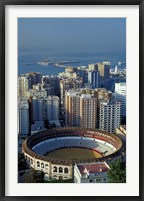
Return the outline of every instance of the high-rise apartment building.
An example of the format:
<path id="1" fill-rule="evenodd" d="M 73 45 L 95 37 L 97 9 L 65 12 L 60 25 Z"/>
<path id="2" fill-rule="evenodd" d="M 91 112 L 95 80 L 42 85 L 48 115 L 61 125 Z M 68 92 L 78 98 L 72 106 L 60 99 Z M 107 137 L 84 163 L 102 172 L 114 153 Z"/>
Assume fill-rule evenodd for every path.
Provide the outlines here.
<path id="1" fill-rule="evenodd" d="M 92 89 L 87 88 L 84 88 L 80 89 L 81 94 L 90 94 L 94 97 L 97 97 L 98 103 L 99 105 L 99 102 L 104 101 L 102 100 L 106 101 L 111 99 L 112 97 L 112 92 L 111 92 L 104 88 L 100 88 Z"/>
<path id="2" fill-rule="evenodd" d="M 47 101 L 47 119 L 50 121 L 56 120 L 54 121 L 59 120 L 59 97 L 55 96 L 48 96 Z"/>
<path id="3" fill-rule="evenodd" d="M 73 89 L 75 90 L 79 88 L 82 88 L 83 86 L 83 80 L 82 78 L 72 79 L 68 78 L 66 79 L 62 79 L 60 82 L 60 92 L 61 106 L 64 107 L 65 107 L 65 95 L 66 91 L 71 90 L 69 89 Z"/>
<path id="4" fill-rule="evenodd" d="M 47 119 L 47 98 L 42 97 L 38 98 L 39 97 L 33 97 L 31 103 L 31 118 L 33 123 L 35 123 L 37 121 L 46 121 Z"/>
<path id="5" fill-rule="evenodd" d="M 100 63 L 97 63 L 98 69 L 98 70 L 100 73 L 101 78 L 105 80 L 109 79 L 110 73 L 110 62 L 104 62 Z"/>
<path id="6" fill-rule="evenodd" d="M 43 76 L 44 87 L 47 91 L 48 95 L 59 96 L 60 96 L 60 78 L 56 76 Z"/>
<path id="7" fill-rule="evenodd" d="M 89 83 L 88 82 L 88 73 L 86 67 L 87 66 L 80 66 L 75 69 L 75 70 L 78 76 L 79 77 L 83 79 L 83 84 Z"/>
<path id="8" fill-rule="evenodd" d="M 79 91 L 80 92 L 73 91 L 69 91 L 71 92 L 66 92 L 66 103 L 65 107 L 66 113 L 66 125 L 69 126 L 79 126 L 87 128 L 96 128 L 97 109 L 97 98 L 92 96 L 91 94 L 83 94 Z"/>
<path id="9" fill-rule="evenodd" d="M 80 126 L 86 128 L 96 128 L 97 111 L 97 99 L 96 97 L 92 97 L 92 95 L 88 94 L 82 94 L 80 98 Z"/>
<path id="10" fill-rule="evenodd" d="M 31 86 L 31 78 L 30 78 L 27 76 L 20 76 L 18 79 L 18 96 L 21 97 L 26 97 L 27 93 Z"/>
<path id="11" fill-rule="evenodd" d="M 30 111 L 31 116 L 31 120 L 33 124 L 34 123 L 37 121 L 41 121 L 37 119 L 39 118 L 38 115 L 39 117 L 38 112 L 38 98 L 37 97 L 33 97 L 31 100 L 31 105 L 30 103 L 31 107 L 31 113 Z"/>
<path id="12" fill-rule="evenodd" d="M 45 120 L 54 121 L 59 120 L 59 97 L 55 96 L 50 96 L 46 97 L 42 97 L 38 98 L 39 97 L 33 97 L 31 102 L 31 106 L 32 120 L 33 123 L 37 121 L 47 121 Z"/>
<path id="13" fill-rule="evenodd" d="M 121 114 L 122 116 L 126 116 L 126 83 L 124 82 L 120 82 L 122 83 L 115 83 L 115 97 L 117 101 L 121 102 Z"/>
<path id="14" fill-rule="evenodd" d="M 21 74 L 21 75 L 18 79 L 18 96 L 21 97 L 26 97 L 27 95 L 28 90 L 33 88 L 33 85 L 35 85 L 39 83 L 40 85 L 42 82 L 42 75 L 41 73 L 33 72 L 34 73 L 29 73 Z"/>
<path id="15" fill-rule="evenodd" d="M 112 97 L 112 92 L 107 90 L 108 89 L 102 88 L 98 88 L 94 90 L 97 92 L 98 99 L 98 102 L 105 101 L 107 101 L 111 99 Z"/>
<path id="16" fill-rule="evenodd" d="M 88 74 L 88 82 L 91 84 L 92 88 L 99 88 L 100 86 L 100 75 L 99 71 L 95 70 L 91 71 L 89 71 Z"/>
<path id="17" fill-rule="evenodd" d="M 29 104 L 27 99 L 20 99 L 19 102 L 18 106 L 19 112 L 18 120 L 19 124 L 19 133 L 20 137 L 27 137 L 29 133 L 29 125 L 30 127 L 29 120 Z"/>
<path id="18" fill-rule="evenodd" d="M 65 105 L 65 109 L 66 121 L 66 125 L 69 126 L 80 126 L 80 92 L 70 91 L 72 92 L 66 92 Z"/>
<path id="19" fill-rule="evenodd" d="M 35 85 L 39 83 L 40 85 L 42 82 L 42 74 L 38 72 L 31 72 L 33 73 L 28 73 L 28 75 L 31 79 L 31 87 L 32 89 L 33 85 Z"/>
<path id="20" fill-rule="evenodd" d="M 88 68 L 90 71 L 94 70 L 98 70 L 98 68 L 97 64 L 90 64 L 89 63 Z"/>
<path id="21" fill-rule="evenodd" d="M 121 114 L 121 103 L 113 100 L 107 101 L 101 101 L 99 104 L 99 129 L 102 130 L 109 132 L 115 133 L 117 128 L 120 126 Z"/>
<path id="22" fill-rule="evenodd" d="M 93 96 L 91 97 L 96 97 L 97 99 L 97 116 L 96 121 L 97 119 L 96 128 L 99 128 L 99 118 L 100 114 L 99 116 L 100 110 L 100 106 L 99 106 L 101 101 L 109 101 L 112 97 L 112 92 L 109 91 L 104 88 L 99 88 L 93 89 L 83 88 L 80 90 L 81 94 L 89 94 Z"/>

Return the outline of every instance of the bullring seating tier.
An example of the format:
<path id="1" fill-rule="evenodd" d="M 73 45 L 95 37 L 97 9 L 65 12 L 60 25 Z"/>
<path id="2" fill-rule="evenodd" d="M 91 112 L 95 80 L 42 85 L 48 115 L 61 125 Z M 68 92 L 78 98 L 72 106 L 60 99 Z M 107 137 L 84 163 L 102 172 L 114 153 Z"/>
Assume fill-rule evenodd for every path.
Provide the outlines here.
<path id="1" fill-rule="evenodd" d="M 121 139 L 114 134 L 99 130 L 95 129 L 87 129 L 79 127 L 63 127 L 61 128 L 56 128 L 43 131 L 37 133 L 29 137 L 25 140 L 24 141 L 22 145 L 22 151 L 27 155 L 36 159 L 42 160 L 44 161 L 48 161 L 55 164 L 61 164 L 61 163 L 69 165 L 70 164 L 80 163 L 82 161 L 80 160 L 72 160 L 56 159 L 51 157 L 45 156 L 45 154 L 52 151 L 53 150 L 68 147 L 81 147 L 94 149 L 101 153 L 104 153 L 103 157 L 92 160 L 92 158 L 84 162 L 89 162 L 108 161 L 115 157 L 119 156 L 123 147 L 123 145 Z"/>
<path id="2" fill-rule="evenodd" d="M 91 138 L 87 138 L 83 137 L 84 138 L 78 137 L 58 137 L 60 138 L 49 139 L 44 141 L 37 144 L 33 147 L 32 146 L 32 150 L 38 154 L 45 155 L 46 155 L 46 153 L 62 148 L 75 147 L 79 147 L 92 149 L 99 152 L 103 154 L 106 152 L 105 156 L 111 154 L 117 149 L 109 143 L 108 143 L 104 141 Z"/>

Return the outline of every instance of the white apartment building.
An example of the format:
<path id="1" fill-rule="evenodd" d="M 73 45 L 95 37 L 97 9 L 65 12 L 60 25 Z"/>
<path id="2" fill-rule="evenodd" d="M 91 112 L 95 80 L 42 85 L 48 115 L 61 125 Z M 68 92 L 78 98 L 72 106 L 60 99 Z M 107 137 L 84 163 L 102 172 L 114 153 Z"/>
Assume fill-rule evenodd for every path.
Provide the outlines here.
<path id="1" fill-rule="evenodd" d="M 121 114 L 121 103 L 116 101 L 110 100 L 112 101 L 106 100 L 108 101 L 104 101 L 100 102 L 99 107 L 99 129 L 102 130 L 113 133 L 115 133 L 117 128 L 120 126 Z"/>
<path id="2" fill-rule="evenodd" d="M 99 162 L 97 163 L 81 164 L 75 164 L 74 169 L 74 183 L 108 183 L 109 179 L 108 178 L 107 173 L 110 168 L 106 162 Z"/>
<path id="3" fill-rule="evenodd" d="M 27 137 L 29 133 L 29 104 L 27 99 L 20 99 L 19 102 L 19 106 L 18 104 L 19 108 L 19 114 L 18 118 L 19 126 L 19 135 L 22 137 Z"/>
<path id="4" fill-rule="evenodd" d="M 126 116 L 126 83 L 124 82 L 120 83 L 115 83 L 115 97 L 117 101 L 121 102 L 121 114 L 122 116 Z"/>

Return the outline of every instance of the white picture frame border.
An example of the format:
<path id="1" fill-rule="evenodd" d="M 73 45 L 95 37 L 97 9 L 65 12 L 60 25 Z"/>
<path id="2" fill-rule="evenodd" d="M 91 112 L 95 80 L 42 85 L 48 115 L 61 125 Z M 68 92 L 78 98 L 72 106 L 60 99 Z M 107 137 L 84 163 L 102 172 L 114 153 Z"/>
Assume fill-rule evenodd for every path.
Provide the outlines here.
<path id="1" fill-rule="evenodd" d="M 139 122 L 139 6 L 137 5 L 108 6 L 90 5 L 71 6 L 59 5 L 43 5 L 33 6 L 21 5 L 23 6 L 15 5 L 6 5 L 5 14 L 5 27 L 6 25 L 5 34 L 5 58 L 6 70 L 5 68 L 6 76 L 6 119 L 5 154 L 6 152 L 5 161 L 5 190 L 6 196 L 139 196 Z M 126 41 L 127 84 L 127 184 L 51 184 L 27 184 L 17 183 L 17 79 L 18 51 L 17 18 L 19 17 L 125 17 L 127 22 L 126 25 Z M 135 152 L 133 155 L 133 148 Z"/>

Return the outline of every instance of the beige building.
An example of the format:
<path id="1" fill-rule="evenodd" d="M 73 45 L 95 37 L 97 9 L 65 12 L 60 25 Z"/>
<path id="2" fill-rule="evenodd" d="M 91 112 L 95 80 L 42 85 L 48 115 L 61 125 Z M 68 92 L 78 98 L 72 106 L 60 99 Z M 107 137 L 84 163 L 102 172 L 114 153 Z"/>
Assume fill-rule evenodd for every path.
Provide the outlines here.
<path id="1" fill-rule="evenodd" d="M 120 127 L 116 129 L 116 134 L 120 134 L 126 136 L 126 126 L 122 125 L 124 126 L 121 125 Z"/>
<path id="2" fill-rule="evenodd" d="M 33 85 L 42 84 L 42 74 L 38 72 L 31 72 L 33 73 L 29 73 L 21 74 L 18 79 L 18 96 L 21 97 L 26 97 L 27 95 L 28 90 L 31 89 L 32 89 Z"/>
<path id="3" fill-rule="evenodd" d="M 25 96 L 28 98 L 33 97 L 40 97 L 38 98 L 43 97 L 47 97 L 47 91 L 44 89 L 40 90 L 34 89 L 29 89 L 29 90 L 25 92 Z"/>
<path id="4" fill-rule="evenodd" d="M 69 126 L 79 126 L 87 128 L 96 128 L 97 110 L 97 98 L 92 96 L 91 94 L 82 94 L 81 92 L 71 91 L 66 93 L 66 108 L 65 106 L 66 114 L 66 125 Z"/>
<path id="5" fill-rule="evenodd" d="M 93 97 L 89 94 L 82 94 L 80 98 L 80 123 L 81 127 L 90 128 L 96 128 L 97 106 L 97 98 L 95 97 Z"/>
<path id="6" fill-rule="evenodd" d="M 100 76 L 105 79 L 108 79 L 110 74 L 110 62 L 104 62 L 100 63 L 97 63 L 98 69 L 99 73 L 100 71 Z"/>
<path id="7" fill-rule="evenodd" d="M 73 68 L 69 67 L 65 69 L 65 72 L 59 73 L 59 77 L 69 78 L 73 78 L 76 79 L 77 78 L 77 74 L 75 73 Z"/>
<path id="8" fill-rule="evenodd" d="M 68 90 L 72 89 L 76 89 L 84 87 L 83 86 L 83 79 L 81 78 L 75 79 L 69 78 L 64 79 L 60 80 L 60 102 L 62 107 L 66 106 L 65 105 L 65 94 Z"/>
<path id="9" fill-rule="evenodd" d="M 28 90 L 30 89 L 31 83 L 31 78 L 30 78 L 26 76 L 22 76 L 18 78 L 18 96 L 21 97 L 26 97 L 27 95 Z"/>
<path id="10" fill-rule="evenodd" d="M 97 70 L 98 69 L 97 64 L 90 64 L 89 63 L 88 68 L 90 71 L 93 70 Z"/>
<path id="11" fill-rule="evenodd" d="M 80 92 L 74 92 L 76 91 L 72 92 L 72 91 L 70 92 L 66 92 L 66 96 L 65 100 L 66 98 L 65 103 L 66 103 L 65 106 L 66 112 L 65 110 L 66 114 L 65 112 L 66 116 L 66 125 L 69 126 L 80 126 Z"/>

